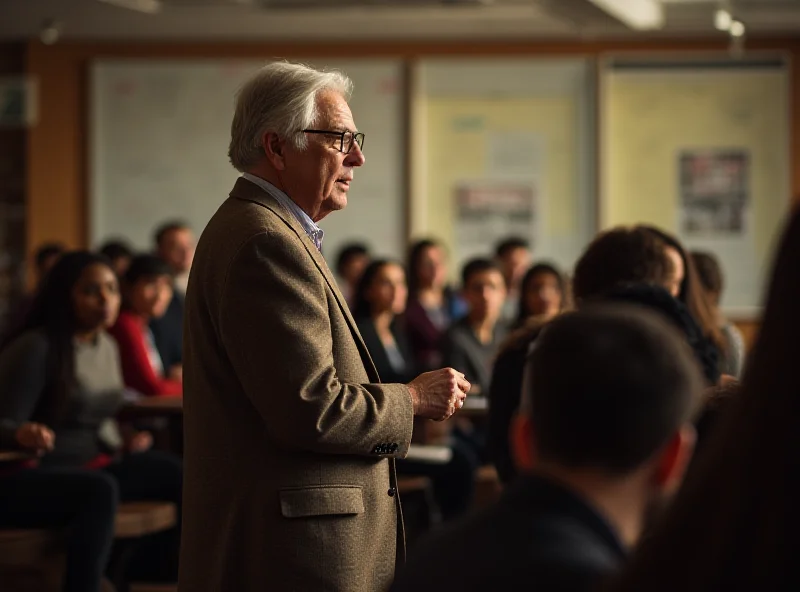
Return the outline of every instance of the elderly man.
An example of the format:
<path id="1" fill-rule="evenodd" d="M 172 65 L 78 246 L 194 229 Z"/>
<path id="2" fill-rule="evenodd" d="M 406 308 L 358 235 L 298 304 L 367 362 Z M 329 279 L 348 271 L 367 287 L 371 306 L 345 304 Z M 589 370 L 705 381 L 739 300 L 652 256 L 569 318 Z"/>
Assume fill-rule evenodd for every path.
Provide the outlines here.
<path id="1" fill-rule="evenodd" d="M 364 135 L 357 131 L 347 101 L 352 84 L 344 75 L 287 63 L 270 63 L 239 90 L 229 152 L 232 165 L 244 173 L 204 231 L 198 245 L 186 299 L 184 389 L 185 393 L 185 484 L 180 586 L 182 592 L 259 592 L 270 590 L 373 592 L 387 589 L 393 577 L 396 559 L 405 555 L 394 459 L 405 456 L 410 442 L 414 415 L 442 421 L 459 409 L 471 385 L 452 368 L 423 374 L 407 385 L 381 383 L 330 269 L 320 253 L 323 232 L 316 224 L 330 212 L 344 208 L 355 168 L 364 164 Z"/>

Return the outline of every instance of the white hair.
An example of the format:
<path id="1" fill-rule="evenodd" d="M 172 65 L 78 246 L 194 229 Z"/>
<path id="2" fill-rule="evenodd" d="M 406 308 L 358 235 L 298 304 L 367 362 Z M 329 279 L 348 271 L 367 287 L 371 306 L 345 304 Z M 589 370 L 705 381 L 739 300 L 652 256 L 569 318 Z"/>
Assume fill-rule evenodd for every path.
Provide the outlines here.
<path id="1" fill-rule="evenodd" d="M 264 157 L 263 135 L 271 131 L 300 149 L 306 149 L 307 137 L 299 131 L 313 126 L 317 117 L 316 98 L 321 91 L 330 90 L 339 93 L 348 101 L 352 92 L 353 83 L 346 75 L 337 71 L 319 71 L 304 65 L 286 62 L 274 62 L 263 67 L 240 88 L 236 96 L 236 106 L 231 128 L 231 138 L 228 154 L 231 164 L 238 170 L 243 172 L 257 163 Z"/>

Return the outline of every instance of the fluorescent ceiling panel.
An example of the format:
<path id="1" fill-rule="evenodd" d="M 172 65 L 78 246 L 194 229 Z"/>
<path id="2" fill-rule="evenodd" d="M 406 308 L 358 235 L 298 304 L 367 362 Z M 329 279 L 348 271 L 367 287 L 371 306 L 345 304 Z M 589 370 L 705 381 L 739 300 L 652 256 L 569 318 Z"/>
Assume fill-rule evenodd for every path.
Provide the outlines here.
<path id="1" fill-rule="evenodd" d="M 660 0 L 589 0 L 594 4 L 632 29 L 643 30 L 660 29 L 664 23 L 664 14 Z"/>
<path id="2" fill-rule="evenodd" d="M 160 0 L 100 0 L 100 1 L 120 7 L 139 12 L 151 14 L 158 13 L 161 9 L 161 4 Z"/>

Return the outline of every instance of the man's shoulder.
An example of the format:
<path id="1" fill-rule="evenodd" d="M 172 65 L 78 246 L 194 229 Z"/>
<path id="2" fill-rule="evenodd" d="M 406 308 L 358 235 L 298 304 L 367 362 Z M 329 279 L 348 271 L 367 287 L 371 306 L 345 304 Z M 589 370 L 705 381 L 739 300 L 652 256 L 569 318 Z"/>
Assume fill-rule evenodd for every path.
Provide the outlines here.
<path id="1" fill-rule="evenodd" d="M 200 258 L 211 256 L 215 259 L 233 259 L 247 244 L 284 250 L 301 249 L 303 244 L 282 212 L 278 212 L 278 205 L 274 208 L 264 204 L 235 197 L 229 197 L 212 217 L 198 241 L 197 252 Z"/>

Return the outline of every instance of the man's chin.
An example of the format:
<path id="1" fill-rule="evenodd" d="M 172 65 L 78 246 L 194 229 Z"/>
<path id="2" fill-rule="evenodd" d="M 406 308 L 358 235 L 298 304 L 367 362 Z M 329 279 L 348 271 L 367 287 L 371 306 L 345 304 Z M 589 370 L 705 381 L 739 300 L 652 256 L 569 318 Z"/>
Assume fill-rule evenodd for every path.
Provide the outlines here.
<path id="1" fill-rule="evenodd" d="M 332 212 L 344 209 L 347 204 L 347 199 L 345 195 L 341 197 L 334 197 L 327 199 L 323 202 L 315 219 L 315 223 L 320 221 Z"/>

